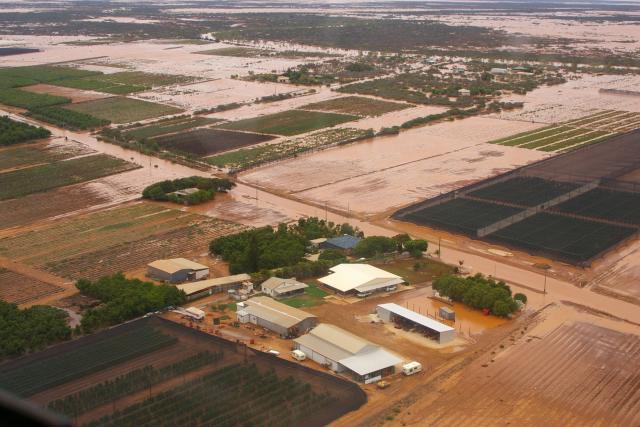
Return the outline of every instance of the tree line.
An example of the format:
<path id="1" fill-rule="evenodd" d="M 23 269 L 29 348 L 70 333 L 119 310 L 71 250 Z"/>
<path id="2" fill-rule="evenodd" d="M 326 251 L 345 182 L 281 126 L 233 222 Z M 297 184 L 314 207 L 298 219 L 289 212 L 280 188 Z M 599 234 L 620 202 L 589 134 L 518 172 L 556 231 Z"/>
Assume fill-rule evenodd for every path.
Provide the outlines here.
<path id="1" fill-rule="evenodd" d="M 526 304 L 527 299 L 524 294 L 518 293 L 512 296 L 512 292 L 509 286 L 502 281 L 497 282 L 491 278 L 487 278 L 480 274 L 470 277 L 461 277 L 450 275 L 443 276 L 437 279 L 433 283 L 433 289 L 439 292 L 440 295 L 451 298 L 454 301 L 461 302 L 472 308 L 486 310 L 497 316 L 506 317 L 519 310 L 519 306 L 518 301 Z"/>
<path id="2" fill-rule="evenodd" d="M 0 116 L 0 146 L 6 146 L 50 137 L 51 133 L 46 129 L 13 120 L 7 116 Z"/>
<path id="3" fill-rule="evenodd" d="M 233 182 L 223 178 L 208 178 L 196 176 L 184 178 L 173 180 L 167 180 L 152 184 L 144 189 L 142 194 L 143 198 L 159 201 L 170 201 L 174 203 L 182 203 L 192 205 L 206 202 L 213 199 L 217 192 L 227 192 L 236 185 Z M 181 196 L 173 193 L 180 190 L 191 189 L 196 189 L 197 191 Z"/>

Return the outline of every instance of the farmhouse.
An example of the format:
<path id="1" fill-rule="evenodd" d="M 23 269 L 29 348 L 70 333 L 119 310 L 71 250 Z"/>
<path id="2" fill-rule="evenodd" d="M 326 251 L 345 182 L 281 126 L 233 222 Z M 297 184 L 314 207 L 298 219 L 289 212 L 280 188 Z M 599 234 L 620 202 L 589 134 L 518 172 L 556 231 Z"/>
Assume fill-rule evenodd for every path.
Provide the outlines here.
<path id="1" fill-rule="evenodd" d="M 340 264 L 330 269 L 332 274 L 319 279 L 320 282 L 327 285 L 341 293 L 348 293 L 352 292 L 363 293 L 367 293 L 385 290 L 391 290 L 397 285 L 405 282 L 401 277 L 378 268 L 367 264 Z"/>
<path id="2" fill-rule="evenodd" d="M 395 366 L 403 361 L 384 349 L 342 329 L 328 324 L 320 324 L 308 333 L 294 340 L 294 347 L 304 353 L 310 359 L 320 364 L 328 367 L 335 372 L 346 372 L 350 374 L 358 381 L 368 383 L 377 381 L 383 377 L 395 373 Z"/>
<path id="3" fill-rule="evenodd" d="M 274 298 L 280 298 L 287 297 L 304 293 L 304 291 L 309 285 L 296 281 L 295 278 L 284 279 L 276 277 L 271 277 L 261 284 L 261 288 L 262 292 Z"/>
<path id="4" fill-rule="evenodd" d="M 290 78 L 286 76 L 278 76 L 277 79 L 277 83 L 290 83 Z"/>
<path id="5" fill-rule="evenodd" d="M 246 273 L 205 280 L 175 286 L 180 290 L 184 291 L 189 301 L 217 293 L 224 292 L 230 289 L 239 289 L 243 283 L 251 281 L 251 277 Z"/>
<path id="6" fill-rule="evenodd" d="M 318 245 L 322 249 L 332 249 L 343 250 L 348 251 L 353 249 L 360 242 L 360 238 L 345 234 L 345 235 L 340 236 L 328 239 Z"/>
<path id="7" fill-rule="evenodd" d="M 455 329 L 447 325 L 420 314 L 394 303 L 386 303 L 377 306 L 376 311 L 379 318 L 386 322 L 393 322 L 400 325 L 415 328 L 426 336 L 435 337 L 439 344 L 444 344 L 455 340 Z"/>
<path id="8" fill-rule="evenodd" d="M 240 323 L 252 323 L 270 330 L 278 334 L 284 338 L 294 337 L 309 330 L 317 324 L 317 317 L 298 309 L 289 306 L 276 301 L 271 298 L 262 296 L 264 297 L 255 297 L 238 304 L 237 318 Z"/>
<path id="9" fill-rule="evenodd" d="M 176 258 L 174 259 L 157 260 L 147 265 L 148 276 L 158 280 L 175 283 L 191 280 L 191 281 L 205 279 L 209 274 L 209 267 L 189 260 L 184 258 Z"/>

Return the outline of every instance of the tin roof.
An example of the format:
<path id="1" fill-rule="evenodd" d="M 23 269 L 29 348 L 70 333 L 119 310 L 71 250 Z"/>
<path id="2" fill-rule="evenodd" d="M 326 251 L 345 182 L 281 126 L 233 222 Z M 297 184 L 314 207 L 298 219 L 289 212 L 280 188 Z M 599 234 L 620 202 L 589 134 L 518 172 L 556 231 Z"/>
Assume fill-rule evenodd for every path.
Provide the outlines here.
<path id="1" fill-rule="evenodd" d="M 177 288 L 183 291 L 188 295 L 194 294 L 216 286 L 222 286 L 232 284 L 240 283 L 251 280 L 251 276 L 244 273 L 235 275 L 199 281 L 176 285 Z"/>
<path id="2" fill-rule="evenodd" d="M 362 292 L 372 290 L 379 288 L 403 283 L 404 279 L 399 276 L 376 267 L 366 264 L 340 264 L 330 269 L 334 273 L 317 280 L 342 292 L 347 292 L 355 289 Z"/>
<path id="3" fill-rule="evenodd" d="M 317 317 L 313 315 L 298 309 L 276 301 L 268 297 L 263 296 L 252 298 L 244 302 L 245 306 L 242 311 L 286 328 L 290 328 L 307 319 Z"/>
<path id="4" fill-rule="evenodd" d="M 209 267 L 187 259 L 183 258 L 176 258 L 172 259 L 155 260 L 147 265 L 170 274 L 174 273 L 178 271 L 186 269 L 191 270 L 204 270 L 209 268 Z"/>
<path id="5" fill-rule="evenodd" d="M 456 330 L 454 328 L 406 308 L 394 303 L 387 303 L 378 305 L 380 307 L 402 317 L 412 321 L 422 326 L 440 333 Z"/>

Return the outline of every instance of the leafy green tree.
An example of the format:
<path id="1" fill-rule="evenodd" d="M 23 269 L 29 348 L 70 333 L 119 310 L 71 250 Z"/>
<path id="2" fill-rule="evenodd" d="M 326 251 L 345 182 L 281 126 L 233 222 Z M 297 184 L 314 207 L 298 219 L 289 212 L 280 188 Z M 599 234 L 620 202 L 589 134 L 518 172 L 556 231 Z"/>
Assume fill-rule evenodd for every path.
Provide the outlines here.
<path id="1" fill-rule="evenodd" d="M 377 255 L 395 252 L 397 248 L 397 244 L 395 240 L 391 238 L 382 236 L 371 236 L 359 241 L 353 251 L 354 255 L 366 258 L 370 258 Z"/>
<path id="2" fill-rule="evenodd" d="M 517 301 L 520 301 L 525 304 L 527 303 L 527 297 L 525 294 L 521 293 L 516 293 L 513 298 Z"/>
<path id="3" fill-rule="evenodd" d="M 346 258 L 345 254 L 341 251 L 336 249 L 326 249 L 321 252 L 318 258 L 320 260 L 328 261 L 332 262 L 336 262 L 336 264 L 346 262 Z"/>
<path id="4" fill-rule="evenodd" d="M 428 244 L 426 240 L 420 239 L 410 240 L 404 243 L 404 250 L 408 251 L 414 258 L 421 258 L 423 254 L 428 248 Z"/>

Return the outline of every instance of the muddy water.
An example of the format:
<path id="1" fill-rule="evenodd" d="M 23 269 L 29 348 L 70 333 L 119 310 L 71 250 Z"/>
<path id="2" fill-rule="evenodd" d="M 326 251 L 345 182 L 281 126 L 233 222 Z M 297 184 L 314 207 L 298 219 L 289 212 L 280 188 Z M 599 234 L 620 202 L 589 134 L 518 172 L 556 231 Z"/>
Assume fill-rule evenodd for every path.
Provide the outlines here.
<path id="1" fill-rule="evenodd" d="M 431 288 L 426 288 L 416 292 L 410 292 L 403 298 L 396 303 L 411 310 L 435 319 L 439 321 L 455 328 L 460 333 L 466 336 L 469 336 L 481 333 L 486 330 L 503 324 L 508 320 L 490 315 L 484 315 L 480 310 L 473 310 L 459 303 L 454 303 L 450 304 L 431 298 L 432 292 Z M 450 321 L 440 318 L 438 314 L 440 307 L 447 307 L 453 309 L 456 315 L 455 321 Z"/>

